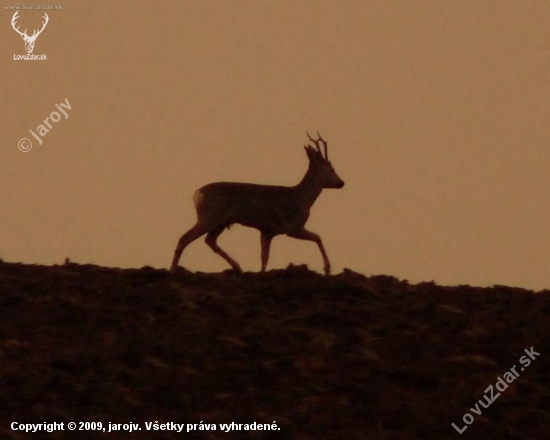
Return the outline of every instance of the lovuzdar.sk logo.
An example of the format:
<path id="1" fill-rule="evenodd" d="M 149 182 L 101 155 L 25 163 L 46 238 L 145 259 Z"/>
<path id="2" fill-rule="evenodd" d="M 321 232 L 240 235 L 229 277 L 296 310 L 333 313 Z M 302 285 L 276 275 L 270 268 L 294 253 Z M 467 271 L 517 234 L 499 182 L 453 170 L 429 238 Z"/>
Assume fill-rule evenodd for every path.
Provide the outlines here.
<path id="1" fill-rule="evenodd" d="M 30 37 L 27 33 L 27 29 L 23 32 L 19 31 L 19 26 L 16 27 L 16 20 L 19 18 L 18 13 L 20 11 L 16 11 L 13 16 L 11 23 L 13 28 L 21 37 L 24 41 L 25 47 L 27 54 L 22 55 L 18 55 L 14 54 L 14 60 L 46 60 L 47 58 L 45 54 L 39 55 L 35 55 L 32 53 L 34 49 L 36 40 L 46 27 L 49 21 L 48 13 L 45 13 L 43 18 L 46 20 L 42 22 L 42 28 L 39 30 L 35 29 L 32 35 Z"/>

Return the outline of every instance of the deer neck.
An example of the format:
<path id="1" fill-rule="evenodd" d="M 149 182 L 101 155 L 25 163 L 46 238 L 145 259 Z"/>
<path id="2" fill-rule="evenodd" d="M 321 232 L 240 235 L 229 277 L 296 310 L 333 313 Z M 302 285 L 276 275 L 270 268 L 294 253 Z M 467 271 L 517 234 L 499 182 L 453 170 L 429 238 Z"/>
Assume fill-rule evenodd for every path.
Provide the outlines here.
<path id="1" fill-rule="evenodd" d="M 300 199 L 306 206 L 311 207 L 319 196 L 322 191 L 323 187 L 318 180 L 315 172 L 311 165 L 303 178 L 298 185 L 297 184 L 294 188 Z"/>

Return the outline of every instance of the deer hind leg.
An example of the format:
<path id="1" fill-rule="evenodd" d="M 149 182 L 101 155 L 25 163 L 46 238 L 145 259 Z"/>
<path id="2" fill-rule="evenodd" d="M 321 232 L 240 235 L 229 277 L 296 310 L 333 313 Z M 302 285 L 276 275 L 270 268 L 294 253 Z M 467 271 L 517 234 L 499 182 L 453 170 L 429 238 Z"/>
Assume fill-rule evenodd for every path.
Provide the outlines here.
<path id="1" fill-rule="evenodd" d="M 299 239 L 303 240 L 314 241 L 318 246 L 323 258 L 324 262 L 324 269 L 325 275 L 329 275 L 331 270 L 330 262 L 329 260 L 321 239 L 319 235 L 316 234 L 305 229 L 300 229 L 287 233 L 288 236 Z"/>
<path id="2" fill-rule="evenodd" d="M 199 223 L 196 223 L 191 229 L 181 236 L 176 247 L 173 258 L 170 271 L 174 273 L 177 269 L 180 258 L 182 253 L 187 246 L 192 242 L 197 239 L 209 230 Z"/>
<path id="3" fill-rule="evenodd" d="M 222 225 L 213 230 L 208 233 L 205 240 L 208 245 L 215 253 L 219 255 L 228 262 L 235 271 L 240 273 L 242 270 L 238 263 L 234 260 L 224 251 L 219 247 L 216 241 L 219 236 L 223 231 L 227 225 Z"/>
<path id="4" fill-rule="evenodd" d="M 273 238 L 273 235 L 267 233 L 262 231 L 261 234 L 261 262 L 262 266 L 261 271 L 264 272 L 266 268 L 268 260 L 269 260 L 270 248 L 271 242 Z"/>

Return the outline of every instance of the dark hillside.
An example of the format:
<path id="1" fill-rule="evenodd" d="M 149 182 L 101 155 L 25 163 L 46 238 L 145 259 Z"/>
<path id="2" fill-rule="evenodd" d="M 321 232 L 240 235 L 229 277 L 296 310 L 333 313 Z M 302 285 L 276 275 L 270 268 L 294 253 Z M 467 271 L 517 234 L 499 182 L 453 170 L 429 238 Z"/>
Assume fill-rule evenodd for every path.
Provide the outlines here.
<path id="1" fill-rule="evenodd" d="M 46 438 L 180 438 L 404 440 L 427 439 L 550 439 L 550 291 L 535 292 L 500 286 L 490 288 L 444 287 L 431 283 L 413 285 L 389 276 L 366 277 L 350 271 L 326 278 L 302 266 L 260 274 L 193 274 L 184 271 L 173 277 L 167 271 L 148 268 L 125 270 L 88 265 L 38 266 L 0 263 L 0 437 L 11 439 Z M 70 433 L 66 423 L 71 422 L 101 422 L 109 431 L 109 423 L 139 423 L 140 432 Z M 518 375 L 487 409 L 479 405 L 480 415 L 471 411 L 487 389 L 515 365 Z M 26 434 L 10 429 L 11 423 L 64 422 L 64 432 Z M 275 421 L 279 431 L 221 431 L 219 423 L 271 424 Z M 198 424 L 193 432 L 147 431 L 145 422 Z M 531 347 L 540 354 L 526 366 L 519 361 Z M 199 431 L 199 424 L 216 424 L 216 432 Z M 471 425 L 460 435 L 451 424 L 464 428 L 463 415 Z"/>

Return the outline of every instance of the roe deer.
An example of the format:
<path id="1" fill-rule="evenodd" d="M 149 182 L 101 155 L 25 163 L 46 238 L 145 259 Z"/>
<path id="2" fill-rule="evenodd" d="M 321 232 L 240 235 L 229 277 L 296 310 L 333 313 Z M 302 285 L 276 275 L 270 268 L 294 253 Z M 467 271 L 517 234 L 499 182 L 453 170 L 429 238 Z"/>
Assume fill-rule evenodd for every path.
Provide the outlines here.
<path id="1" fill-rule="evenodd" d="M 300 183 L 292 187 L 239 183 L 221 182 L 208 184 L 196 191 L 193 198 L 197 213 L 197 223 L 178 240 L 170 270 L 175 273 L 183 250 L 192 242 L 206 233 L 206 242 L 212 250 L 226 260 L 235 271 L 241 272 L 240 265 L 215 243 L 224 229 L 235 223 L 258 229 L 261 233 L 261 254 L 262 272 L 266 270 L 272 238 L 282 233 L 297 239 L 313 241 L 317 244 L 324 260 L 324 271 L 326 275 L 330 274 L 330 263 L 321 239 L 318 235 L 305 229 L 304 225 L 308 219 L 311 207 L 324 188 L 342 188 L 345 184 L 336 173 L 328 158 L 327 143 L 318 132 L 318 139 L 314 139 L 307 133 L 309 140 L 315 147 L 308 145 L 304 146 L 309 160 L 309 167 Z M 324 157 L 320 147 L 321 143 L 324 148 Z"/>

